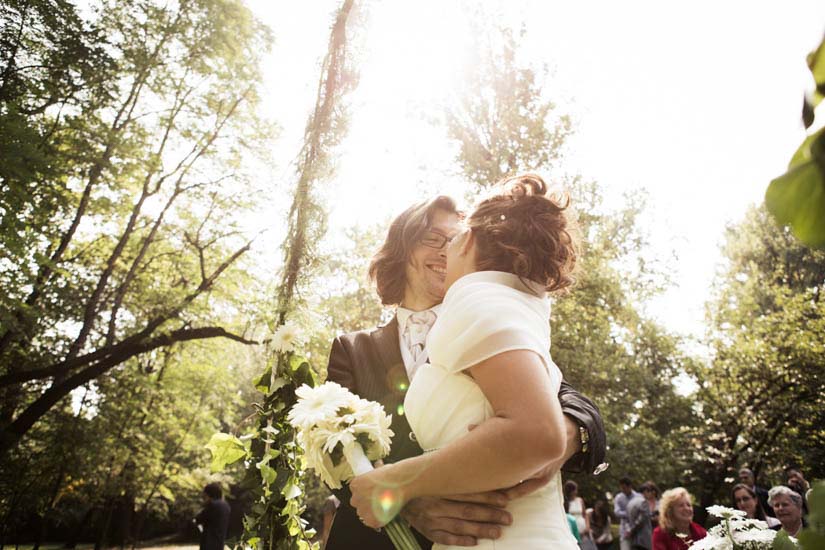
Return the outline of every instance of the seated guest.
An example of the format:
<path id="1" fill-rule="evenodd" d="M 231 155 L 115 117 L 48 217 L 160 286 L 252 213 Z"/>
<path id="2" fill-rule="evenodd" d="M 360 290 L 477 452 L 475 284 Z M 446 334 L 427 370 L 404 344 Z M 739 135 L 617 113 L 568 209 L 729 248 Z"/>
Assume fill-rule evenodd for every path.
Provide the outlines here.
<path id="1" fill-rule="evenodd" d="M 770 528 L 780 526 L 780 522 L 774 517 L 766 515 L 758 496 L 752 488 L 744 484 L 738 484 L 733 487 L 731 494 L 734 507 L 737 509 L 746 512 L 748 518 L 761 520 L 767 523 Z"/>
<path id="2" fill-rule="evenodd" d="M 704 528 L 693 521 L 693 508 L 691 502 L 691 495 L 681 486 L 664 492 L 660 501 L 659 514 L 659 526 L 654 530 L 652 540 L 652 550 L 687 550 L 692 543 L 705 537 L 708 533 Z"/>
<path id="3" fill-rule="evenodd" d="M 781 524 L 780 532 L 783 531 L 792 537 L 797 537 L 802 528 L 808 525 L 803 516 L 803 501 L 801 495 L 785 486 L 775 486 L 769 492 L 769 502 L 773 509 L 777 518 Z"/>

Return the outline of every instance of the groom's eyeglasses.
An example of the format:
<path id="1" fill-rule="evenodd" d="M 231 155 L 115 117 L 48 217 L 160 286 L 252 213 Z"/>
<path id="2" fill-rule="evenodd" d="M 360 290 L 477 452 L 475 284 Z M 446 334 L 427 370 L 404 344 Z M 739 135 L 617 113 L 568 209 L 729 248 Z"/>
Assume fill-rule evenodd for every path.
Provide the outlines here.
<path id="1" fill-rule="evenodd" d="M 453 237 L 448 237 L 442 234 L 430 231 L 421 238 L 419 242 L 423 245 L 432 249 L 441 250 L 452 241 Z"/>

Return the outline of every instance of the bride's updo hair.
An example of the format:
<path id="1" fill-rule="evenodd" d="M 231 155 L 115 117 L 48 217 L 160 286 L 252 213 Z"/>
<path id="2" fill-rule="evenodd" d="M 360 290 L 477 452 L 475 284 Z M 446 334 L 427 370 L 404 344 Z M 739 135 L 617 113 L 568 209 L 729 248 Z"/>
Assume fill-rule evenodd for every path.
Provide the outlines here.
<path id="1" fill-rule="evenodd" d="M 522 279 L 537 282 L 550 292 L 561 291 L 574 283 L 572 274 L 576 261 L 576 245 L 571 234 L 572 227 L 565 214 L 570 200 L 547 196 L 547 186 L 540 176 L 533 174 L 526 174 L 506 178 L 497 184 L 501 192 L 482 201 L 466 221 L 474 236 L 476 244 L 476 268 L 480 271 L 499 271 L 513 273 Z"/>

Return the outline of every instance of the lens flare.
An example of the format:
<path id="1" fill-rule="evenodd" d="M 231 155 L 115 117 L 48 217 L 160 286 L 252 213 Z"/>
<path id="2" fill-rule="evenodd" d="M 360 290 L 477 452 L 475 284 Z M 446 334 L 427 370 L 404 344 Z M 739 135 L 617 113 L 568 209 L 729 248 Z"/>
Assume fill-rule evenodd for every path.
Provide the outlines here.
<path id="1" fill-rule="evenodd" d="M 400 500 L 397 495 L 392 489 L 387 488 L 377 491 L 373 499 L 373 512 L 376 517 L 383 522 L 389 522 L 400 510 Z"/>
<path id="2" fill-rule="evenodd" d="M 404 408 L 403 404 L 399 404 L 396 411 L 399 416 L 403 416 L 405 411 L 404 412 Z"/>

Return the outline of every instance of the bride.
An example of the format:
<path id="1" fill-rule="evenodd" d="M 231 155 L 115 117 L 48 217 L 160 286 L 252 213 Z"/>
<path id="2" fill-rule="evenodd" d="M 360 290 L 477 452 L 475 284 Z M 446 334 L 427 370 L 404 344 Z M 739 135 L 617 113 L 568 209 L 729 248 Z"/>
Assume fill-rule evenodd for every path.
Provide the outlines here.
<path id="1" fill-rule="evenodd" d="M 439 316 L 427 338 L 427 347 L 431 363 L 421 366 L 408 391 L 404 406 L 409 423 L 425 454 L 382 467 L 351 480 L 352 504 L 366 525 L 377 528 L 387 524 L 409 499 L 424 496 L 445 496 L 501 489 L 550 470 L 558 470 L 566 442 L 563 416 L 558 396 L 562 375 L 550 357 L 549 292 L 564 290 L 572 283 L 571 271 L 575 263 L 575 249 L 562 205 L 547 196 L 547 185 L 536 175 L 522 175 L 502 181 L 502 192 L 481 202 L 465 223 L 466 227 L 447 247 L 446 293 Z M 539 490 L 508 505 L 513 521 L 498 540 L 479 540 L 479 547 L 503 549 L 579 548 L 569 529 L 563 505 L 559 473 L 551 482 Z"/>

